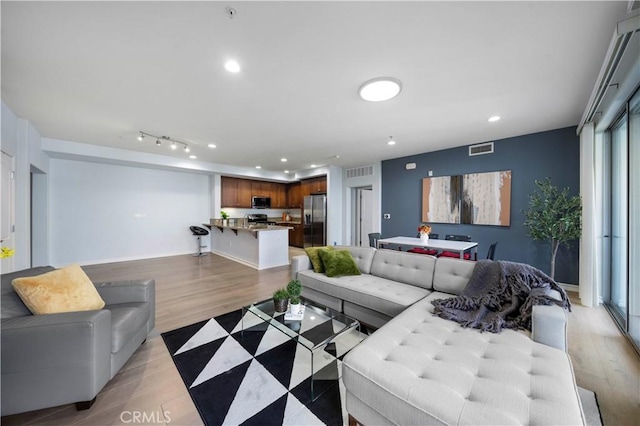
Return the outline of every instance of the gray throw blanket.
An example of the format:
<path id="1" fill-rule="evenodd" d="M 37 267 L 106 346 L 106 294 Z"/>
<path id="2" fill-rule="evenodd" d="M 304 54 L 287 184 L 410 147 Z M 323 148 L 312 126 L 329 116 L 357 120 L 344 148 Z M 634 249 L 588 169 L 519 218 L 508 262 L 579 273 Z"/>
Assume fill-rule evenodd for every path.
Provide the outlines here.
<path id="1" fill-rule="evenodd" d="M 531 330 L 531 318 L 533 305 L 545 305 L 556 304 L 570 310 L 570 302 L 564 290 L 553 280 L 541 271 L 527 264 L 502 261 L 481 260 L 476 263 L 471 277 L 464 291 L 455 298 L 433 300 L 434 315 L 460 323 L 464 327 L 469 327 L 491 332 L 498 333 L 504 328 Z M 561 296 L 561 300 L 557 300 L 547 295 L 551 290 L 557 290 Z"/>

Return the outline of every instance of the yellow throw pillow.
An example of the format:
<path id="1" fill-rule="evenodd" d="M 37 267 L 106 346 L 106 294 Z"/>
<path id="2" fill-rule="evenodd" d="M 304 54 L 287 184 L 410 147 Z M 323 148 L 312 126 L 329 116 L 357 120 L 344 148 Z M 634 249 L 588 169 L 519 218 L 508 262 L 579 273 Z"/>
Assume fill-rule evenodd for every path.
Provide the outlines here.
<path id="1" fill-rule="evenodd" d="M 91 281 L 79 265 L 75 264 L 37 276 L 17 278 L 12 281 L 12 286 L 22 300 L 32 313 L 36 315 L 79 311 L 98 310 L 103 308 L 105 304 Z"/>
<path id="2" fill-rule="evenodd" d="M 321 247 L 309 247 L 305 248 L 305 252 L 306 252 L 311 262 L 314 272 L 319 273 L 324 273 L 325 271 L 319 252 L 322 250 L 331 250 L 334 248 L 330 246 L 323 246 Z"/>

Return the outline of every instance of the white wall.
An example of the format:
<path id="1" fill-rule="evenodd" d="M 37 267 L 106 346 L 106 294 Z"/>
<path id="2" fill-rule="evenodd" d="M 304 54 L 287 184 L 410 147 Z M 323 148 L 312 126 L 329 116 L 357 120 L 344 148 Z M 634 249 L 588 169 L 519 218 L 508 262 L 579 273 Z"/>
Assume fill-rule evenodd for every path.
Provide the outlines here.
<path id="1" fill-rule="evenodd" d="M 208 175 L 132 167 L 53 158 L 50 162 L 50 220 L 51 224 L 50 255 L 53 266 L 61 266 L 71 263 L 89 264 L 191 253 L 196 252 L 196 242 L 189 229 L 191 225 L 201 225 L 209 222 L 211 201 L 210 179 Z M 202 244 L 210 244 L 206 237 Z"/>

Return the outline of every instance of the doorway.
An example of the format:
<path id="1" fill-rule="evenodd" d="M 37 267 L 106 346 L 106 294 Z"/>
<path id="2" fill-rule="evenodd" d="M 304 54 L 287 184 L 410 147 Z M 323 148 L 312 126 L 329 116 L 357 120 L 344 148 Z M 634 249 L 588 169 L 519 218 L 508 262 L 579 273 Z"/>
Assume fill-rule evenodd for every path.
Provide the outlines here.
<path id="1" fill-rule="evenodd" d="M 15 173 L 14 158 L 2 151 L 1 156 L 1 174 L 0 178 L 1 184 L 0 239 L 2 247 L 7 247 L 15 249 L 15 228 L 14 224 L 15 210 Z M 14 271 L 14 257 L 1 259 L 0 265 L 0 269 L 3 273 Z"/>
<path id="2" fill-rule="evenodd" d="M 366 187 L 356 188 L 356 195 L 355 199 L 356 203 L 355 214 L 355 227 L 356 233 L 355 237 L 356 245 L 361 246 L 369 246 L 369 233 L 374 232 L 373 197 L 372 187 Z"/>

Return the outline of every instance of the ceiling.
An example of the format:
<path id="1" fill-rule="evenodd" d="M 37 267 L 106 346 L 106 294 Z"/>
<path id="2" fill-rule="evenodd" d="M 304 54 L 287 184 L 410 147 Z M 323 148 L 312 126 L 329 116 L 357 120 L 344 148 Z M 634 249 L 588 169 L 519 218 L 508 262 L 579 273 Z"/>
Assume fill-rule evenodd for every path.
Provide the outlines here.
<path id="1" fill-rule="evenodd" d="M 158 147 L 153 139 L 137 140 L 138 130 L 187 142 L 197 160 L 280 172 L 306 170 L 312 165 L 360 166 L 386 159 L 577 125 L 588 101 L 617 22 L 624 18 L 628 2 L 265 2 L 1 2 L 2 99 L 16 115 L 29 120 L 43 137 L 186 158 L 181 150 L 171 151 L 166 143 Z M 359 99 L 358 88 L 365 80 L 389 75 L 402 81 L 402 93 L 390 101 L 373 103 Z M 243 69 L 235 75 L 225 70 L 224 62 L 234 57 Z M 493 124 L 486 120 L 496 114 L 503 118 Z M 237 11 L 231 19 L 226 11 L 230 6 Z M 390 135 L 398 143 L 387 146 Z"/>

